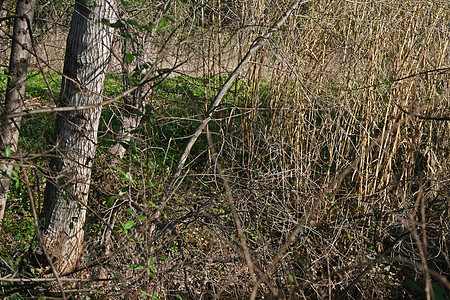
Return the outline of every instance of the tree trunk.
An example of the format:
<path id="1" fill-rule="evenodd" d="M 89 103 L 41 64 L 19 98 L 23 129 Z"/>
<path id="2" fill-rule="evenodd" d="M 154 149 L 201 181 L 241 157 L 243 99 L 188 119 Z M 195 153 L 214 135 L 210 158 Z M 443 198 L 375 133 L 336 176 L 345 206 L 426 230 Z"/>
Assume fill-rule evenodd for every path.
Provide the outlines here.
<path id="1" fill-rule="evenodd" d="M 95 155 L 97 140 L 97 134 L 101 111 L 101 107 L 87 110 L 66 112 L 57 115 L 55 130 L 55 139 L 58 158 L 53 159 L 50 163 L 51 176 L 47 182 L 44 199 L 43 214 L 43 243 L 35 249 L 35 254 L 41 258 L 45 249 L 52 259 L 55 270 L 60 273 L 71 271 L 75 268 L 83 250 L 84 226 L 86 215 L 86 208 L 91 177 L 91 170 Z M 113 1 L 98 0 L 94 2 L 77 0 L 67 42 L 64 70 L 59 106 L 69 106 L 94 105 L 102 102 L 101 94 L 103 89 L 106 71 L 110 58 L 110 48 L 112 44 L 113 35 L 112 28 L 102 24 L 100 20 L 105 19 L 115 22 Z"/>
<path id="2" fill-rule="evenodd" d="M 139 125 L 144 111 L 145 101 L 144 97 L 148 95 L 151 91 L 151 88 L 147 86 L 141 86 L 130 95 L 124 96 L 124 108 L 120 119 L 122 123 L 121 124 L 118 132 L 115 136 L 115 144 L 110 147 L 108 151 L 111 156 L 110 166 L 115 167 L 119 165 L 126 152 L 126 148 L 122 145 L 129 142 L 134 138 L 132 133 Z M 141 57 L 135 59 L 135 63 L 133 65 L 126 63 L 125 57 L 122 62 L 123 82 L 124 91 L 125 91 L 133 87 L 130 81 L 130 74 L 135 70 L 143 71 L 142 66 L 146 61 L 146 53 L 144 52 Z M 129 43 L 124 39 L 122 49 L 124 57 L 129 52 L 136 52 L 136 49 L 128 49 Z M 143 76 L 139 76 L 135 79 L 141 80 Z"/>
<path id="3" fill-rule="evenodd" d="M 147 84 L 140 87 L 130 95 L 124 97 L 125 110 L 120 118 L 122 122 L 118 132 L 115 136 L 115 144 L 110 147 L 108 151 L 112 158 L 110 165 L 114 167 L 118 165 L 125 154 L 126 150 L 123 144 L 129 142 L 134 138 L 132 132 L 139 126 L 145 109 L 146 99 L 152 91 L 152 86 Z M 147 71 L 154 71 L 153 67 L 149 70 L 144 69 L 144 65 L 149 63 L 148 60 L 150 44 L 150 40 L 157 30 L 157 27 L 151 29 L 141 36 L 134 36 L 132 40 L 123 39 L 122 50 L 123 59 L 122 64 L 123 80 L 124 92 L 133 86 L 130 79 L 131 74 L 135 71 L 139 71 L 142 73 L 136 77 L 138 81 L 142 80 Z M 167 1 L 164 5 L 159 8 L 154 19 L 152 20 L 154 24 L 159 24 L 171 1 Z M 142 54 L 134 59 L 133 64 L 127 63 L 126 57 L 127 53 L 137 53 L 143 48 Z"/>
<path id="4" fill-rule="evenodd" d="M 130 95 L 124 97 L 124 109 L 120 118 L 121 122 L 120 128 L 115 136 L 115 143 L 107 150 L 110 156 L 109 165 L 110 169 L 113 169 L 119 165 L 126 153 L 126 149 L 123 145 L 133 140 L 133 131 L 138 128 L 144 112 L 145 112 L 146 99 L 152 91 L 152 86 L 147 84 L 140 87 Z M 143 66 L 148 63 L 148 50 L 150 48 L 150 40 L 156 31 L 156 26 L 141 37 L 134 36 L 133 41 L 122 40 L 122 51 L 123 59 L 122 64 L 123 82 L 124 92 L 132 87 L 129 76 L 136 70 L 143 72 L 136 78 L 139 82 L 149 70 L 145 70 Z M 110 226 L 105 227 L 104 233 L 101 240 L 101 244 L 105 246 L 106 253 L 108 253 L 110 248 L 111 227 L 113 227 L 115 222 L 115 209 L 112 209 L 108 217 Z M 136 45 L 144 49 L 143 53 L 134 60 L 133 64 L 127 63 L 126 58 L 127 53 L 138 53 Z M 159 24 L 164 12 L 169 4 L 169 0 L 165 5 L 161 7 L 153 21 L 154 24 Z M 137 38 L 140 42 L 135 42 Z"/>
<path id="5" fill-rule="evenodd" d="M 32 48 L 30 27 L 33 19 L 36 0 L 28 1 L 24 0 L 17 1 L 16 11 L 16 15 L 21 17 L 15 18 L 13 33 L 13 38 L 10 56 L 9 73 L 11 77 L 7 85 L 5 104 L 2 110 L 2 114 L 6 115 L 23 111 L 25 92 L 28 64 L 29 50 Z M 7 147 L 10 149 L 10 153 L 16 153 L 19 136 L 21 117 L 16 118 L 5 119 L 0 127 L 0 148 L 3 156 Z M 13 168 L 13 160 L 0 161 L 0 224 L 3 219 L 9 190 L 10 178 Z"/>
<path id="6" fill-rule="evenodd" d="M 144 100 L 142 87 L 140 87 L 131 95 L 124 96 L 124 101 L 125 107 L 120 118 L 122 123 L 121 124 L 118 132 L 115 136 L 115 143 L 108 149 L 109 157 L 108 169 L 111 170 L 119 166 L 126 152 L 125 144 L 133 140 L 133 131 L 138 128 L 144 112 L 145 98 Z M 107 219 L 110 226 L 105 227 L 104 233 L 101 240 L 101 244 L 105 247 L 105 253 L 108 254 L 111 246 L 110 242 L 111 240 L 111 228 L 114 227 L 116 216 L 116 210 L 112 209 L 109 214 Z M 128 71 L 125 69 L 123 76 L 124 91 L 132 87 L 128 79 Z M 127 62 L 123 62 L 124 70 Z M 138 110 L 142 113 L 137 113 Z M 149 89 L 146 90 L 150 93 Z"/>

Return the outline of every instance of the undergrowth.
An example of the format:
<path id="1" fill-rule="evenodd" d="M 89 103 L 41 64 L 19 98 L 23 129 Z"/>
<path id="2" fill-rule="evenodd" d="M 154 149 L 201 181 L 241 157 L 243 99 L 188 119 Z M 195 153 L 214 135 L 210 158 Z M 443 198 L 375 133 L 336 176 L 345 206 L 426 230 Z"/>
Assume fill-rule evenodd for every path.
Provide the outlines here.
<path id="1" fill-rule="evenodd" d="M 397 299 L 448 298 L 449 253 L 450 129 L 449 122 L 438 119 L 450 115 L 448 80 L 449 55 L 447 38 L 448 7 L 437 1 L 324 2 L 310 2 L 296 13 L 260 53 L 254 54 L 250 65 L 233 85 L 203 133 L 209 132 L 218 156 L 214 156 L 205 134 L 201 135 L 191 152 L 181 179 L 167 202 L 162 203 L 169 179 L 188 141 L 232 68 L 227 63 L 244 56 L 250 42 L 264 32 L 264 24 L 270 24 L 276 17 L 272 11 L 281 11 L 287 3 L 276 1 L 214 3 L 204 8 L 186 4 L 166 9 L 176 19 L 152 41 L 158 46 L 164 37 L 170 55 L 182 53 L 188 62 L 159 82 L 146 98 L 141 121 L 130 142 L 123 143 L 127 153 L 117 166 L 111 167 L 109 152 L 122 121 L 123 100 L 103 108 L 86 225 L 86 250 L 79 270 L 72 278 L 91 278 L 97 281 L 63 285 L 76 297 L 183 299 L 217 298 L 234 299 L 248 298 L 254 288 L 252 276 L 265 279 L 256 292 L 258 298 L 278 293 L 280 299 Z M 54 114 L 40 114 L 23 118 L 20 147 L 26 153 L 24 162 L 17 166 L 1 237 L 1 276 L 20 274 L 19 264 L 33 238 L 34 228 L 29 196 L 22 172 L 27 172 L 38 207 L 42 201 L 48 157 L 51 151 Z M 27 82 L 27 96 L 33 109 L 52 105 L 51 95 L 40 72 L 32 71 Z M 107 78 L 103 94 L 114 98 L 123 91 L 122 75 L 114 73 Z M 60 75 L 48 72 L 54 97 L 58 94 Z M 55 287 L 43 287 L 34 294 L 59 295 Z M 270 266 L 288 240 L 292 242 L 276 265 Z M 34 288 L 15 286 L 17 298 Z M 242 223 L 243 236 L 238 232 L 234 210 Z M 246 255 L 250 256 L 256 274 L 252 274 Z M 6 75 L 2 75 L 0 88 L 4 90 Z M 296 228 L 299 233 L 290 240 L 289 236 Z M 6 292 L 14 289 L 1 285 Z M 248 244 L 247 254 L 242 239 Z"/>

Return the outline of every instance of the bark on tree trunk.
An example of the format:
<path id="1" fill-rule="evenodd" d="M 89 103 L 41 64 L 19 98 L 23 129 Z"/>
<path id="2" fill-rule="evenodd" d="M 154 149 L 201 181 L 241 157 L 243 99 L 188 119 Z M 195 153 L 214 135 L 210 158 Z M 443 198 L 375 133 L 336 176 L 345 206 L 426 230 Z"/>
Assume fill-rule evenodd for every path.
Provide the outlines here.
<path id="1" fill-rule="evenodd" d="M 32 48 L 29 24 L 31 25 L 33 19 L 36 0 L 27 1 L 21 0 L 17 2 L 16 11 L 16 15 L 20 17 L 15 18 L 13 33 L 13 38 L 10 56 L 9 74 L 11 77 L 8 83 L 6 93 L 5 104 L 1 111 L 3 115 L 14 113 L 22 112 L 24 104 L 24 100 L 28 65 L 29 51 Z M 4 119 L 0 127 L 0 151 L 5 155 L 5 150 L 8 146 L 10 154 L 17 152 L 17 146 L 19 137 L 21 117 L 16 118 Z M 13 160 L 0 161 L 0 225 L 3 219 L 9 190 L 10 178 L 13 168 Z"/>
<path id="2" fill-rule="evenodd" d="M 35 255 L 43 257 L 44 248 L 52 259 L 56 271 L 61 273 L 73 270 L 80 258 L 83 250 L 84 226 L 86 215 L 86 208 L 91 178 L 91 169 L 95 155 L 97 140 L 97 133 L 101 111 L 101 107 L 87 110 L 66 112 L 57 115 L 55 130 L 55 139 L 58 158 L 52 159 L 50 166 L 52 174 L 47 183 L 44 199 L 43 214 L 43 243 L 36 248 Z M 108 19 L 111 23 L 115 22 L 114 2 L 106 0 L 86 1 L 76 0 L 75 8 L 67 43 L 63 78 L 59 106 L 95 105 L 101 102 L 106 71 L 110 58 L 110 48 L 112 44 L 113 36 L 112 28 L 101 24 L 101 19 Z"/>
<path id="3" fill-rule="evenodd" d="M 9 7 L 9 0 L 0 0 L 0 18 L 5 18 L 7 15 L 7 10 Z M 4 27 L 6 29 L 7 29 L 9 20 L 5 20 L 1 22 Z M 3 25 L 4 23 L 6 25 Z"/>
<path id="4" fill-rule="evenodd" d="M 0 18 L 5 18 L 7 15 L 7 10 L 9 7 L 9 0 L 0 0 Z M 1 22 L 6 25 L 3 26 L 6 26 L 3 28 L 7 29 L 6 27 L 10 27 L 8 25 L 9 21 L 8 23 L 9 20 L 5 20 Z"/>

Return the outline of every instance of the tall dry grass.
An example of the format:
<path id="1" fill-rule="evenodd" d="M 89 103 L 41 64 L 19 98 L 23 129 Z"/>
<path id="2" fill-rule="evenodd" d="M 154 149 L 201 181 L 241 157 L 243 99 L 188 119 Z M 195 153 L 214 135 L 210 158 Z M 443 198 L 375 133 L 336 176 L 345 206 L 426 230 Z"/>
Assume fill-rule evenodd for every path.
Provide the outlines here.
<path id="1" fill-rule="evenodd" d="M 319 298 L 359 298 L 435 297 L 448 294 L 448 250 L 449 166 L 449 65 L 449 7 L 443 1 L 315 1 L 304 5 L 263 51 L 256 55 L 243 80 L 236 106 L 223 112 L 216 140 L 222 146 L 222 158 L 233 186 L 254 258 L 263 270 L 270 265 L 275 255 L 299 220 L 313 208 L 312 216 L 303 226 L 296 241 L 276 269 L 267 275 L 274 286 L 292 297 Z M 283 4 L 271 1 L 255 1 L 252 21 L 256 24 L 269 24 Z M 251 40 L 265 30 L 262 26 L 239 32 Z M 338 178 L 352 162 L 354 167 L 344 178 Z M 316 206 L 315 202 L 325 190 L 329 193 Z M 241 116 L 233 124 L 228 117 L 234 113 Z M 339 186 L 326 190 L 337 178 L 341 180 Z M 415 282 L 423 288 L 423 292 L 413 288 L 411 282 Z M 432 119 L 446 116 L 447 120 Z M 248 290 L 253 285 L 246 281 Z"/>
<path id="2" fill-rule="evenodd" d="M 382 299 L 447 297 L 449 292 L 448 274 L 449 198 L 450 105 L 448 83 L 449 75 L 449 6 L 443 1 L 323 1 L 307 2 L 252 60 L 219 109 L 209 127 L 219 159 L 214 159 L 203 139 L 192 154 L 184 182 L 173 196 L 165 211 L 167 217 L 150 240 L 156 244 L 153 254 L 139 248 L 133 250 L 135 262 L 145 260 L 146 255 L 165 258 L 153 261 L 157 270 L 152 280 L 135 280 L 135 285 L 171 298 L 178 294 L 191 298 L 246 298 L 254 291 L 258 297 L 271 293 L 283 298 L 300 299 Z M 182 100 L 173 101 L 172 94 L 156 93 L 153 101 L 154 115 L 163 129 L 180 121 L 194 127 L 228 74 L 242 58 L 253 41 L 266 32 L 289 5 L 288 1 L 217 1 L 179 2 L 173 12 L 181 22 L 164 42 L 167 48 L 159 51 L 162 60 L 155 59 L 157 65 L 164 66 L 186 61 L 177 72 L 203 80 L 180 79 Z M 230 205 L 234 205 L 244 228 L 244 236 L 237 232 Z M 164 179 L 152 173 L 152 180 L 158 179 L 157 195 L 146 195 L 157 205 Z M 182 139 L 167 137 L 166 154 Z M 234 201 L 225 201 L 224 182 L 229 185 Z M 241 241 L 246 239 L 252 261 L 249 265 Z M 130 259 L 129 254 L 116 258 L 117 265 L 125 265 Z M 193 115 L 178 117 L 178 110 L 170 112 L 174 105 Z M 250 268 L 263 283 L 256 286 Z M 155 141 L 145 140 L 148 150 Z M 285 252 L 280 252 L 288 242 L 292 242 Z M 205 92 L 201 98 L 197 90 Z"/>
<path id="3" fill-rule="evenodd" d="M 158 208 L 169 173 L 186 138 L 195 127 L 227 76 L 244 56 L 251 43 L 267 31 L 289 5 L 288 1 L 252 0 L 202 0 L 198 1 L 173 1 L 165 13 L 173 18 L 164 29 L 149 36 L 138 28 L 128 28 L 146 48 L 132 51 L 148 50 L 150 71 L 181 65 L 170 76 L 178 83 L 169 89 L 154 89 L 142 122 L 119 170 L 107 171 L 105 153 L 119 123 L 122 107 L 110 107 L 104 116 L 90 199 L 92 213 L 87 223 L 86 262 L 81 276 L 109 279 L 91 288 L 99 297 L 118 298 L 144 297 L 142 291 L 161 298 L 173 299 L 177 294 L 189 299 L 217 298 L 234 299 L 248 298 L 253 291 L 259 297 L 272 293 L 281 298 L 300 299 L 383 299 L 448 297 L 450 168 L 449 30 L 449 7 L 446 1 L 404 1 L 396 0 L 362 1 L 321 0 L 306 2 L 256 55 L 228 94 L 208 127 L 218 158 L 202 138 L 192 153 L 183 181 L 163 210 L 163 216 L 155 222 L 151 217 Z M 136 3 L 128 11 L 130 17 L 147 23 L 159 8 L 157 3 Z M 112 234 L 112 246 L 106 250 L 100 247 L 108 231 L 99 217 L 116 229 Z M 235 209 L 245 233 L 239 233 L 231 213 Z M 245 260 L 242 237 L 248 246 L 251 263 Z M 88 284 L 81 282 L 73 288 L 81 294 Z M 150 222 L 158 224 L 153 236 L 149 235 Z M 123 53 L 115 53 L 116 72 Z M 114 203 L 107 204 L 111 195 L 116 197 Z M 261 278 L 263 283 L 255 287 L 255 281 Z"/>

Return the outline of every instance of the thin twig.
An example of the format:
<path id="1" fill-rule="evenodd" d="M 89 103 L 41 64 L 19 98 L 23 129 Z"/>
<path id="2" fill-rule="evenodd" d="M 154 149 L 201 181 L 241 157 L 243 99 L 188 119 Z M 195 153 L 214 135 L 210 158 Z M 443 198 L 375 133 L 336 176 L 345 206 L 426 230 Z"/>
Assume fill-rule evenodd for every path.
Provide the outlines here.
<path id="1" fill-rule="evenodd" d="M 409 232 L 405 232 L 396 239 L 394 243 L 382 252 L 377 258 L 370 262 L 366 268 L 336 297 L 336 300 L 338 300 L 345 296 L 367 273 L 369 273 L 372 268 L 377 264 L 383 261 L 384 259 L 403 238 L 404 237 L 409 234 Z"/>
<path id="2" fill-rule="evenodd" d="M 222 180 L 225 188 L 227 202 L 231 209 L 233 219 L 237 229 L 240 242 L 241 246 L 243 249 L 245 258 L 253 283 L 256 283 L 256 278 L 253 261 L 247 244 L 245 235 L 241 221 L 236 208 L 234 199 L 232 195 L 232 191 L 228 181 L 226 177 L 219 161 L 219 156 L 215 149 L 211 134 L 207 126 L 207 134 L 206 132 L 207 140 L 211 153 L 212 159 L 217 169 L 219 176 Z"/>
<path id="3" fill-rule="evenodd" d="M 346 88 L 345 91 L 354 91 L 366 89 L 380 86 L 390 84 L 419 76 L 428 74 L 429 73 L 439 72 L 441 73 L 448 72 L 450 71 L 450 67 L 446 67 L 433 69 L 429 70 L 425 70 L 420 72 L 411 74 L 404 77 L 399 78 L 390 80 L 385 82 L 374 84 L 356 88 Z"/>
<path id="4" fill-rule="evenodd" d="M 320 203 L 341 184 L 342 180 L 353 170 L 355 170 L 360 161 L 360 156 L 358 156 L 337 176 L 329 183 L 328 187 L 323 190 L 320 196 L 316 198 L 313 202 L 312 206 L 302 217 L 298 223 L 295 227 L 291 232 L 286 242 L 282 246 L 276 255 L 271 264 L 266 271 L 267 274 L 270 274 L 278 263 L 283 257 L 289 248 L 296 240 L 303 228 L 314 214 Z M 368 152 L 372 150 L 375 146 L 379 144 L 388 133 L 393 132 L 402 125 L 405 121 L 405 119 L 402 119 L 392 127 L 389 131 L 382 135 L 371 143 L 371 144 L 367 149 Z M 258 287 L 262 282 L 261 277 L 254 286 L 250 300 L 251 299 L 255 299 Z"/>
<path id="5" fill-rule="evenodd" d="M 79 86 L 80 90 L 85 90 L 95 95 L 103 97 L 108 100 L 96 104 L 80 106 L 72 106 L 54 107 L 50 107 L 41 109 L 29 110 L 25 110 L 22 112 L 10 114 L 5 114 L 0 117 L 0 119 L 3 118 L 7 119 L 25 116 L 38 114 L 49 113 L 61 112 L 76 111 L 94 109 L 108 105 L 117 102 L 122 98 L 130 94 L 136 90 L 143 85 L 153 81 L 167 74 L 171 73 L 174 69 L 178 68 L 182 64 L 178 64 L 171 69 L 168 69 L 155 76 L 149 78 L 150 73 L 147 74 L 137 85 L 132 87 L 126 91 L 113 98 L 109 98 L 103 95 L 97 93 L 93 91 L 87 90 L 81 86 Z M 67 78 L 69 80 L 73 79 Z"/>
<path id="6" fill-rule="evenodd" d="M 57 277 L 35 278 L 16 278 L 4 277 L 0 277 L 0 282 L 25 282 L 23 283 L 30 282 L 50 282 L 54 281 L 61 282 L 87 282 L 108 281 L 114 281 L 119 280 L 119 278 L 108 278 L 104 279 L 98 278 L 73 278 Z M 120 279 L 121 280 L 125 282 L 126 282 L 127 279 Z"/>

